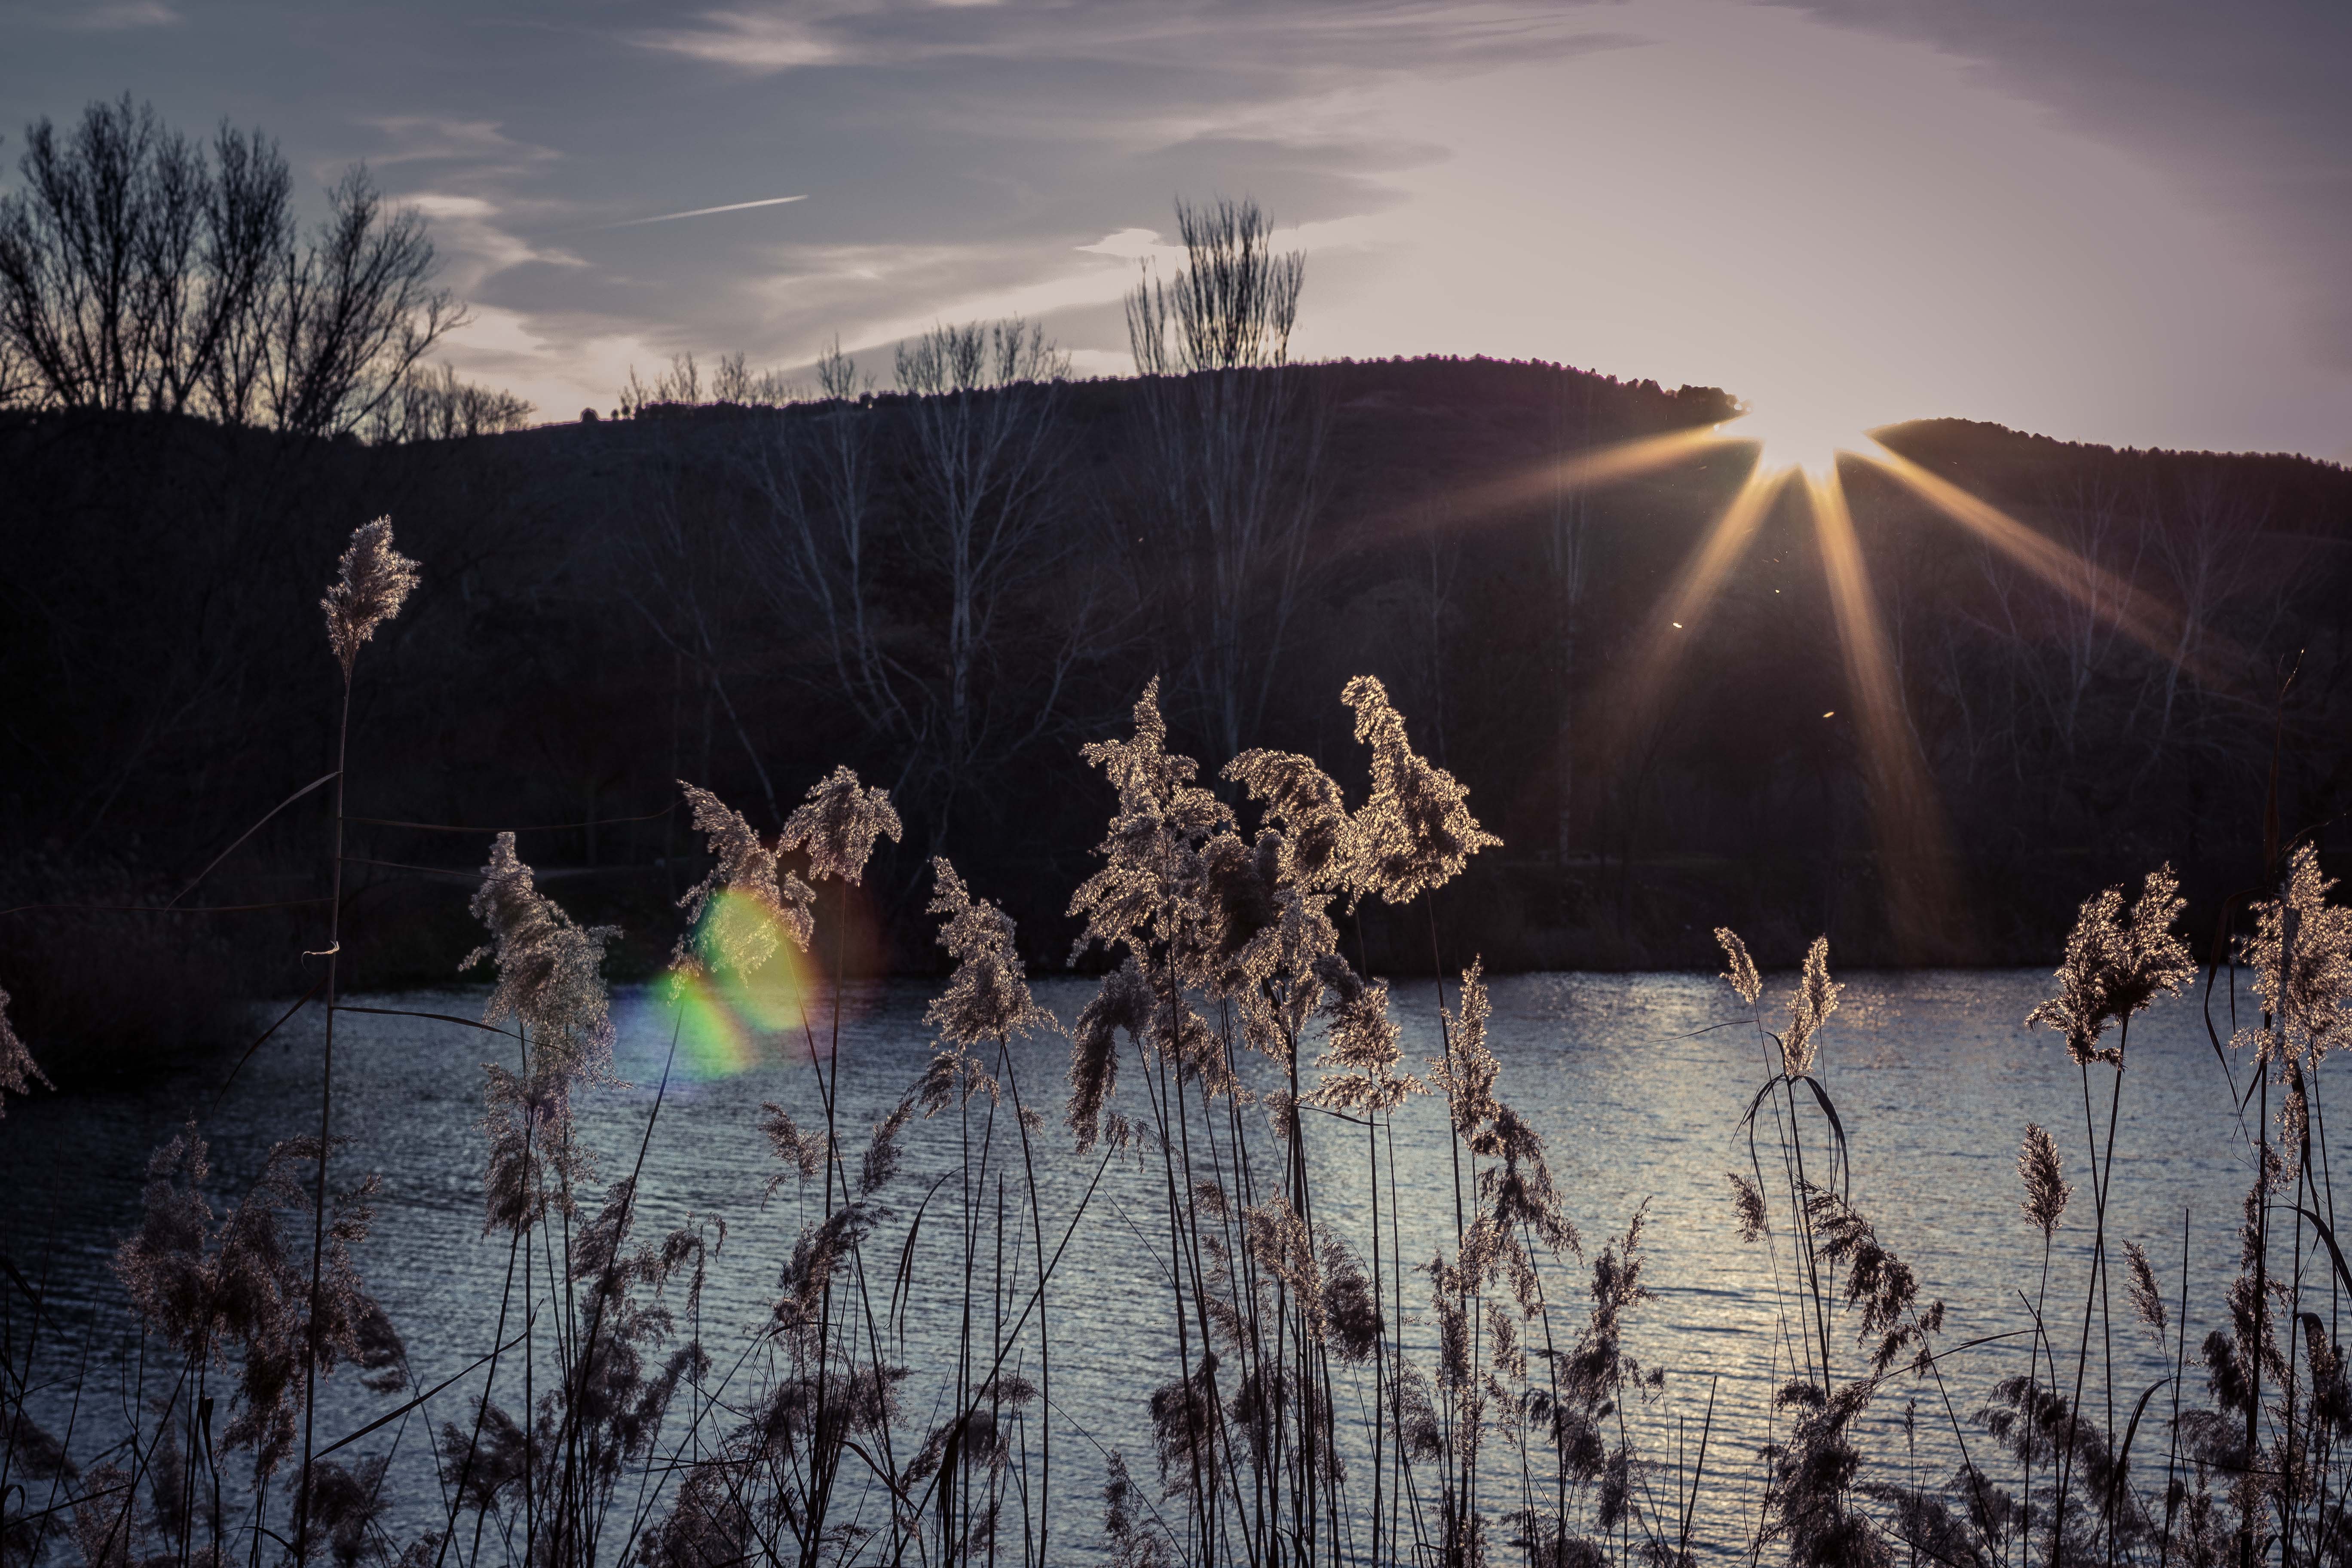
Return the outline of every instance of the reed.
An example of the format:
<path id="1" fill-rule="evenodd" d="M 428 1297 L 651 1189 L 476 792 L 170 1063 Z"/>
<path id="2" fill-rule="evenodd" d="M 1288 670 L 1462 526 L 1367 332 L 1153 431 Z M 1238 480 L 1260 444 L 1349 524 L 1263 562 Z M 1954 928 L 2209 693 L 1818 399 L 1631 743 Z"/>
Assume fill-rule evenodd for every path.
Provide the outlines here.
<path id="1" fill-rule="evenodd" d="M 509 1249 L 493 1335 L 430 1359 L 457 1371 L 426 1388 L 364 1277 L 378 1189 L 366 1178 L 336 1188 L 335 1018 L 377 1007 L 340 993 L 347 752 L 359 652 L 416 584 L 381 520 L 356 533 L 325 605 L 343 681 L 321 961 L 318 1128 L 279 1141 L 241 1191 L 224 1190 L 194 1121 L 154 1152 L 139 1225 L 113 1260 L 139 1332 L 122 1399 L 103 1399 L 40 1278 L 9 1260 L 0 1334 L 0 1567 L 379 1562 L 403 1568 L 728 1568 L 743 1563 L 1573 1565 L 1785 1560 L 1800 1568 L 2169 1566 L 2343 1568 L 2352 1403 L 2336 1323 L 2352 1285 L 2335 1226 L 2321 1070 L 2352 1014 L 2352 921 L 2305 844 L 2244 908 L 2234 955 L 2253 972 L 2260 1022 L 2212 1034 L 2252 1170 L 2236 1276 L 2196 1289 L 2185 1215 L 2177 1289 L 2138 1239 L 2112 1235 L 2130 1022 L 2194 976 L 2169 870 L 2086 901 L 2036 1025 L 2057 1031 L 2080 1070 L 2083 1146 L 2032 1122 L 2021 1146 L 2018 1326 L 1955 1343 L 1942 1309 L 1869 1211 L 1825 1060 L 1843 990 L 1815 939 L 1779 1021 L 1746 943 L 1723 929 L 1727 982 L 1765 1065 L 1738 1126 L 1726 1240 L 1768 1249 L 1774 1385 L 1756 1430 L 1720 1430 L 1719 1379 L 1670 1384 L 1643 1321 L 1654 1257 L 1644 1205 L 1588 1245 L 1537 1126 L 1515 1108 L 1481 963 L 1436 986 L 1437 1056 L 1408 1062 L 1397 996 L 1341 951 L 1368 901 L 1418 914 L 1444 957 L 1438 895 L 1494 838 L 1370 677 L 1343 690 L 1371 784 L 1358 804 L 1310 758 L 1260 749 L 1226 763 L 1222 795 L 1171 742 L 1153 683 L 1123 734 L 1084 748 L 1112 797 L 1108 827 L 1069 907 L 1103 977 L 1066 1027 L 1035 1000 L 1006 913 L 936 858 L 929 907 L 953 972 L 924 1016 L 930 1061 L 896 1097 L 854 1104 L 842 1068 L 849 904 L 879 841 L 903 833 L 888 795 L 836 768 L 768 830 L 699 785 L 680 785 L 709 868 L 683 897 L 667 994 L 750 984 L 788 952 L 831 976 L 789 1022 L 808 1097 L 764 1107 L 766 1226 L 789 1237 L 756 1325 L 709 1320 L 716 1271 L 750 1267 L 715 1217 L 650 1226 L 644 1194 L 678 1047 L 675 1033 L 650 1106 L 616 1151 L 591 1147 L 578 1105 L 616 1087 L 605 927 L 581 924 L 544 892 L 509 833 L 492 839 L 472 903 L 491 985 L 478 1016 L 419 1015 L 483 1043 L 481 1230 Z M 1130 1366 L 1130 1418 L 1099 1431 L 1056 1401 L 1084 1319 L 1066 1306 L 1083 1257 L 1115 1246 L 1149 1266 L 1168 1351 Z M 1446 1173 L 1433 1190 L 1400 1183 L 1397 1122 L 1444 1115 Z M 2116 1387 L 2116 1251 L 2126 1309 L 2170 1373 L 2140 1391 Z M 320 1384 L 359 1378 L 380 1406 L 352 1433 L 320 1431 Z M 0 1105 L 45 1083 L 0 1002 Z M 1021 1062 L 1055 1037 L 1070 1053 L 1057 1128 Z M 2091 1173 L 2088 1248 L 2063 1246 L 2074 1168 Z M 423 1443 L 432 1493 L 395 1497 L 402 1446 Z M 903 1145 L 926 1122 L 947 1163 L 912 1176 Z M 2226 1316 L 2190 1357 L 2191 1304 Z M 1076 1500 L 1087 1470 L 1104 1476 L 1098 1512 Z M 1920 1460 L 1920 1415 L 1951 1468 Z"/>

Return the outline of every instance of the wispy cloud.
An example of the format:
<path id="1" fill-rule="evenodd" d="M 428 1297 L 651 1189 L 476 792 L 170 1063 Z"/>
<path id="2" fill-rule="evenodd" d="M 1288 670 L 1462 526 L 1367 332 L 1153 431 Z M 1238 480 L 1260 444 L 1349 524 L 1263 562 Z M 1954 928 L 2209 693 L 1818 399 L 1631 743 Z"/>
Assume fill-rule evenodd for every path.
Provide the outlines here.
<path id="1" fill-rule="evenodd" d="M 768 72 L 843 63 L 849 53 L 839 41 L 824 37 L 809 19 L 784 16 L 762 16 L 720 11 L 703 14 L 697 26 L 655 30 L 636 35 L 635 41 L 643 47 L 683 55 L 712 63 L 758 72 Z"/>
<path id="2" fill-rule="evenodd" d="M 457 273 L 470 288 L 500 272 L 530 263 L 577 269 L 586 264 L 581 258 L 566 250 L 546 247 L 520 237 L 510 227 L 511 218 L 497 202 L 477 195 L 430 190 L 410 193 L 404 199 L 432 220 L 436 244 L 444 245 L 457 260 Z"/>
<path id="3" fill-rule="evenodd" d="M 804 194 L 729 204 L 623 221 L 598 226 L 603 229 L 624 228 L 706 216 L 785 205 L 807 199 Z"/>
<path id="4" fill-rule="evenodd" d="M 114 32 L 179 25 L 183 19 L 179 13 L 162 0 L 111 0 L 108 3 L 76 6 L 51 18 L 53 26 L 77 31 Z"/>
<path id="5" fill-rule="evenodd" d="M 1506 0 L 1407 0 L 1370 6 L 1346 0 L 1309 0 L 1274 8 L 1242 0 L 1101 0 L 1081 6 L 1048 0 L 1001 5 L 981 0 L 746 0 L 699 13 L 680 24 L 624 35 L 635 45 L 753 74 L 852 65 L 900 67 L 944 60 L 1113 64 L 1193 69 L 1221 50 L 1227 70 L 1259 79 L 1270 74 L 1328 79 L 1365 68 L 1419 70 L 1454 68 L 1541 54 L 1551 58 L 1638 45 L 1647 40 L 1599 30 L 1577 5 L 1557 15 Z"/>
<path id="6" fill-rule="evenodd" d="M 562 155 L 553 148 L 515 140 L 505 133 L 501 121 L 427 115 L 381 116 L 366 121 L 384 136 L 389 149 L 371 154 L 369 162 L 378 168 L 417 163 L 448 163 L 465 165 L 472 175 L 519 172 L 559 159 Z"/>

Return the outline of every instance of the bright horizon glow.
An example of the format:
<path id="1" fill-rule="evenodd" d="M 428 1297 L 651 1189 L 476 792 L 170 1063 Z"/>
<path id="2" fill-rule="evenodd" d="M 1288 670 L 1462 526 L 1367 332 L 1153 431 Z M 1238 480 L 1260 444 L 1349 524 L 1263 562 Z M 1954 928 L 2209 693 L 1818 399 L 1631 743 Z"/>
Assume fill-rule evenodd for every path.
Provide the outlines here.
<path id="1" fill-rule="evenodd" d="M 1784 403 L 1759 405 L 1700 435 L 1626 442 L 1538 471 L 1551 483 L 1570 489 L 1662 468 L 1717 442 L 1753 444 L 1757 457 L 1745 480 L 1685 559 L 1671 586 L 1654 606 L 1636 657 L 1603 707 L 1607 752 L 1625 751 L 1654 719 L 1689 646 L 1688 628 L 1700 626 L 1776 501 L 1790 484 L 1801 483 L 1821 558 L 1867 776 L 1870 816 L 1886 880 L 1887 910 L 1903 949 L 1916 955 L 1937 950 L 1932 910 L 1950 907 L 1954 855 L 1933 775 L 1911 730 L 1896 661 L 1838 468 L 1844 455 L 1893 478 L 1937 512 L 2203 686 L 2230 684 L 2229 668 L 2243 658 L 2226 639 L 2190 624 L 2182 613 L 2003 510 L 1880 444 L 1862 420 L 1792 397 Z"/>
<path id="2" fill-rule="evenodd" d="M 1714 427 L 1717 436 L 1727 440 L 1758 445 L 1757 473 L 1760 476 L 1797 472 L 1815 480 L 1833 472 L 1840 453 L 1864 451 L 1873 444 L 1861 419 L 1800 398 L 1782 400 L 1759 398 L 1740 415 Z"/>

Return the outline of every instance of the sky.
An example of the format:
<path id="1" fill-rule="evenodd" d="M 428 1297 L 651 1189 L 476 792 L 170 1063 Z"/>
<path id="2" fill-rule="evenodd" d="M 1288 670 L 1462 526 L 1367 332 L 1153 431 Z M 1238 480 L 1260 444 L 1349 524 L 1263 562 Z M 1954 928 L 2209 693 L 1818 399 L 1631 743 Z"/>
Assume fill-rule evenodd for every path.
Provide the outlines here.
<path id="1" fill-rule="evenodd" d="M 798 373 L 835 340 L 887 387 L 893 342 L 940 321 L 1033 316 L 1087 375 L 1129 371 L 1120 298 L 1145 265 L 1171 269 L 1174 201 L 1250 196 L 1307 258 L 1297 358 L 1436 353 L 1556 360 L 1624 378 L 1721 386 L 1756 405 L 1842 429 L 1948 415 L 2112 445 L 2296 451 L 2352 461 L 2352 6 L 2300 0 L 1895 0 L 1433 3 L 1430 0 L 578 0 L 561 5 L 499 0 L 0 0 L 0 180 L 11 180 L 23 124 L 129 91 L 190 132 L 226 119 L 274 134 L 311 195 L 356 161 L 429 216 L 448 284 L 473 311 L 442 355 L 467 376 L 521 392 L 550 419 L 612 406 L 631 368 L 648 379 L 681 352 Z"/>

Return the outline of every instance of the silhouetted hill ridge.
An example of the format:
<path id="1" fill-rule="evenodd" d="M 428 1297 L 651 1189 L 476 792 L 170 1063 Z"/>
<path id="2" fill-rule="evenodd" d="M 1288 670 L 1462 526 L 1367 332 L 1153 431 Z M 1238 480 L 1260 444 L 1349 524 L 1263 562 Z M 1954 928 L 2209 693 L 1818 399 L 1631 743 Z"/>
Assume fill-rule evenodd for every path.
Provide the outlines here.
<path id="1" fill-rule="evenodd" d="M 1746 475 L 1746 447 L 1727 445 L 1577 494 L 1552 482 L 1565 462 L 1611 445 L 1721 424 L 1738 405 L 1723 390 L 1617 381 L 1539 362 L 1428 358 L 1299 366 L 1284 496 L 1304 479 L 1311 422 L 1323 420 L 1310 531 L 1283 616 L 1255 607 L 1242 631 L 1253 681 L 1276 658 L 1241 742 L 1307 752 L 1360 791 L 1362 763 L 1336 696 L 1348 675 L 1376 672 L 1506 846 L 1449 896 L 1449 942 L 1497 966 L 1711 964 L 1711 927 L 1738 924 L 1770 961 L 1827 929 L 1845 962 L 2043 962 L 2084 895 L 2173 858 L 2204 907 L 2256 878 L 2273 733 L 2282 734 L 2281 821 L 2326 834 L 2352 802 L 2345 559 L 2352 471 L 2305 457 L 2118 450 L 1947 418 L 1884 429 L 1885 444 L 2167 605 L 2197 598 L 2195 628 L 2234 662 L 2205 686 L 1864 464 L 1847 469 L 1858 540 L 1957 877 L 1949 931 L 1926 950 L 1891 931 L 1869 771 L 1848 726 L 1847 663 L 1811 521 L 1790 501 L 1771 510 L 1651 689 L 1660 608 Z M 1112 798 L 1077 748 L 1116 731 L 1146 679 L 1165 678 L 1176 741 L 1213 771 L 1224 762 L 1202 692 L 1186 549 L 1148 468 L 1142 382 L 1097 379 L 1055 388 L 1029 563 L 1005 580 L 975 674 L 986 739 L 958 773 L 934 756 L 949 600 L 901 395 L 860 405 L 872 482 L 861 593 L 898 700 L 929 717 L 894 735 L 850 698 L 819 606 L 769 551 L 787 516 L 760 466 L 828 428 L 840 405 L 688 409 L 396 447 L 298 438 L 160 416 L 0 413 L 0 677 L 10 692 L 0 844 L 19 889 L 89 877 L 170 891 L 329 759 L 339 681 L 318 629 L 317 598 L 352 526 L 389 513 L 425 586 L 361 664 L 352 783 L 355 816 L 477 826 L 600 822 L 524 840 L 583 915 L 626 924 L 624 965 L 657 962 L 699 863 L 673 813 L 677 777 L 708 784 L 765 826 L 835 761 L 899 788 L 910 833 L 877 868 L 866 962 L 922 969 L 939 963 L 921 909 L 933 852 L 1009 907 L 1041 962 L 1067 952 L 1066 890 L 1088 870 Z M 443 977 L 471 941 L 460 874 L 482 854 L 476 840 L 372 829 L 364 858 L 453 873 L 358 872 L 362 982 Z M 222 902 L 315 896 L 321 826 L 309 803 L 274 820 L 207 885 Z M 1426 964 L 1426 943 L 1372 912 L 1365 931 L 1376 964 Z M 16 994 L 30 950 L 23 921 L 0 933 L 0 983 Z M 295 987 L 299 961 L 267 957 L 240 984 Z M 252 927 L 239 947 L 294 954 L 299 931 Z"/>

